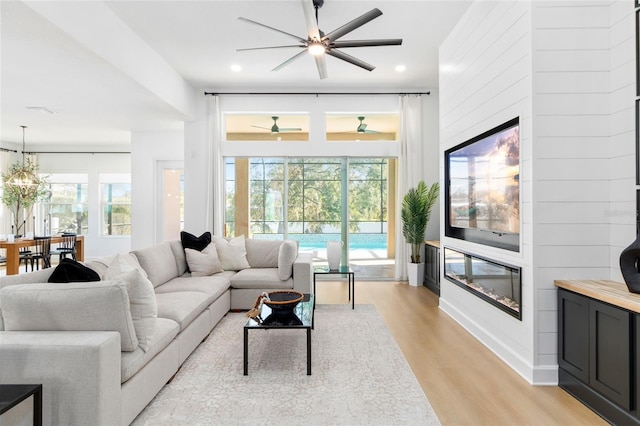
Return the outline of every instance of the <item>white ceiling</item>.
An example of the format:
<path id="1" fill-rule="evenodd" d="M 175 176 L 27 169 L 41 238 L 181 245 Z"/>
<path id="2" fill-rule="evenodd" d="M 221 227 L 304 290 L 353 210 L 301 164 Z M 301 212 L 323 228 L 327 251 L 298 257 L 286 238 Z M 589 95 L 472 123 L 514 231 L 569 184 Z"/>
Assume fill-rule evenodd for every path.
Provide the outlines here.
<path id="1" fill-rule="evenodd" d="M 372 73 L 332 57 L 326 57 L 328 78 L 320 81 L 313 59 L 306 55 L 278 71 L 270 71 L 300 50 L 295 48 L 237 52 L 237 48 L 295 44 L 294 40 L 276 32 L 237 20 L 245 17 L 305 38 L 307 33 L 300 0 L 272 1 L 156 1 L 0 2 L 0 56 L 1 142 L 19 143 L 23 140 L 20 125 L 27 125 L 27 145 L 84 145 L 127 146 L 131 131 L 177 129 L 190 117 L 189 93 L 193 104 L 205 91 L 224 92 L 402 92 L 434 90 L 438 84 L 438 48 L 472 1 L 397 1 L 327 0 L 319 12 L 319 27 L 326 33 L 376 7 L 384 14 L 347 35 L 342 40 L 378 38 L 403 38 L 403 46 L 351 48 L 348 53 L 377 67 Z M 26 108 L 35 106 L 56 111 L 55 115 Z M 402 74 L 394 70 L 397 64 L 407 67 Z M 230 65 L 241 65 L 242 72 L 233 72 Z"/>

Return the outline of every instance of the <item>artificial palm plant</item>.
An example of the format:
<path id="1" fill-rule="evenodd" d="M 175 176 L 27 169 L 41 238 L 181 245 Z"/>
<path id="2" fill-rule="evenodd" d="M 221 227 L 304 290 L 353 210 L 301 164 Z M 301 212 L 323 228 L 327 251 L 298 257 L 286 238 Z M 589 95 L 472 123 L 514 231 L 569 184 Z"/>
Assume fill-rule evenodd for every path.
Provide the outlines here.
<path id="1" fill-rule="evenodd" d="M 429 188 L 424 181 L 420 181 L 417 186 L 409 189 L 403 199 L 401 211 L 402 229 L 403 235 L 407 242 L 411 248 L 411 263 L 421 263 L 420 252 L 421 247 L 424 242 L 426 228 L 430 218 L 431 211 L 439 193 L 439 186 L 438 182 L 433 183 Z"/>

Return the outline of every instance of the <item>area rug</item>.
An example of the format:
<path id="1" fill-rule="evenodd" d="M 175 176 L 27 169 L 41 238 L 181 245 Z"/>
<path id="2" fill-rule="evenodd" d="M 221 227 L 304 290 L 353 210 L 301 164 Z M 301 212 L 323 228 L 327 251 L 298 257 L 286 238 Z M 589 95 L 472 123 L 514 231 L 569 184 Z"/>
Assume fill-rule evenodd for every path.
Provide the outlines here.
<path id="1" fill-rule="evenodd" d="M 249 375 L 243 376 L 243 327 L 247 317 L 242 313 L 230 313 L 216 326 L 207 340 L 199 346 L 184 364 L 174 380 L 163 388 L 155 398 L 135 420 L 134 425 L 386 425 L 440 425 L 439 421 L 402 353 L 373 305 L 357 305 L 355 311 L 346 305 L 317 305 L 315 313 L 315 327 L 312 333 L 312 376 L 306 375 L 306 332 L 302 330 L 254 330 L 249 332 Z"/>

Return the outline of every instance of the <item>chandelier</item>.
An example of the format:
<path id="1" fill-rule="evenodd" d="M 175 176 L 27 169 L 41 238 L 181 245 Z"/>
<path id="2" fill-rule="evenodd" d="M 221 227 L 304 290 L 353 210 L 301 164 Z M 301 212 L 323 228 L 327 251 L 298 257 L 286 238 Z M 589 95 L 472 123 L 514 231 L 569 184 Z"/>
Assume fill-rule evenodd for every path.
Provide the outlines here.
<path id="1" fill-rule="evenodd" d="M 15 188 L 23 197 L 28 196 L 31 192 L 36 191 L 40 183 L 39 177 L 35 174 L 35 166 L 30 160 L 26 160 L 25 154 L 25 130 L 27 126 L 21 125 L 23 136 L 22 140 L 23 144 L 22 153 L 22 165 L 17 165 L 13 167 L 12 173 L 7 182 L 8 185 Z"/>

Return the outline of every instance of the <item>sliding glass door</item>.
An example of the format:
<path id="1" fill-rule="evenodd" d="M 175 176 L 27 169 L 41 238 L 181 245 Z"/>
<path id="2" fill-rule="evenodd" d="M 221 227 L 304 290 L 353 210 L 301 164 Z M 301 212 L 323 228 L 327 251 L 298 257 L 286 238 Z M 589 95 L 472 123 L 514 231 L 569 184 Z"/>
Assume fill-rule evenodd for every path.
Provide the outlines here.
<path id="1" fill-rule="evenodd" d="M 326 241 L 343 241 L 343 264 L 349 263 L 353 266 L 374 262 L 378 264 L 388 264 L 388 239 L 388 160 L 383 158 L 373 159 L 352 159 L 344 157 L 306 158 L 226 158 L 225 163 L 226 210 L 225 227 L 228 236 L 244 235 L 256 238 L 297 240 L 301 251 L 312 252 L 318 264 L 326 262 Z"/>

